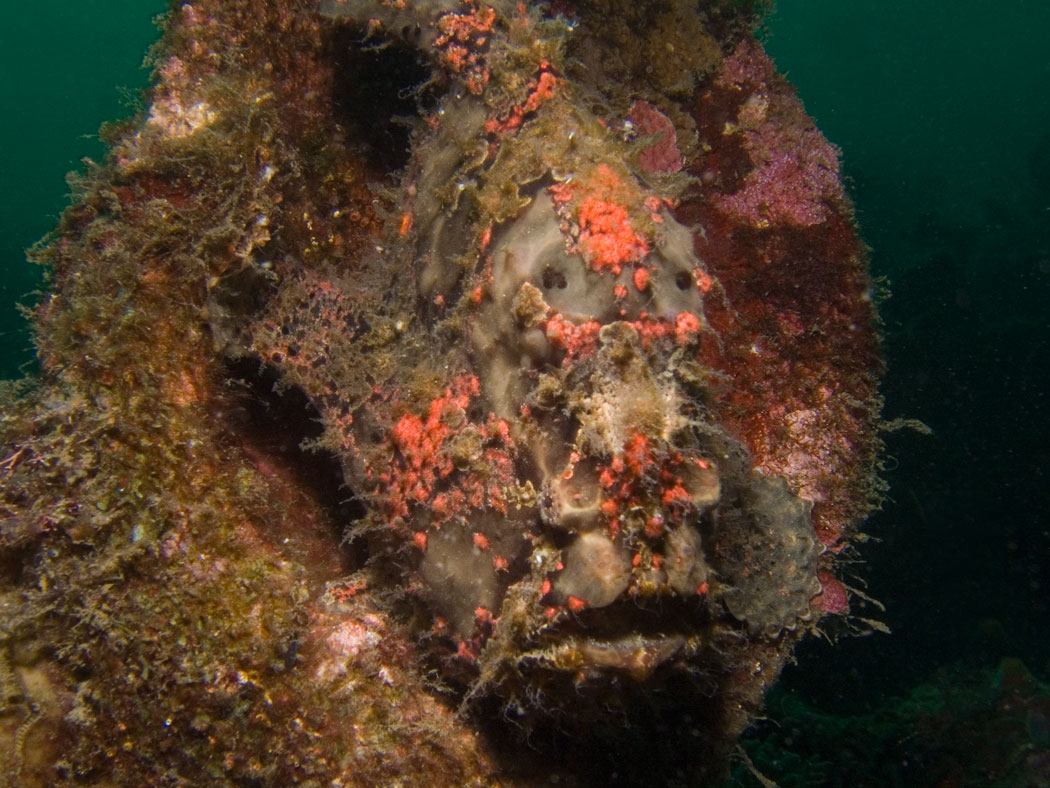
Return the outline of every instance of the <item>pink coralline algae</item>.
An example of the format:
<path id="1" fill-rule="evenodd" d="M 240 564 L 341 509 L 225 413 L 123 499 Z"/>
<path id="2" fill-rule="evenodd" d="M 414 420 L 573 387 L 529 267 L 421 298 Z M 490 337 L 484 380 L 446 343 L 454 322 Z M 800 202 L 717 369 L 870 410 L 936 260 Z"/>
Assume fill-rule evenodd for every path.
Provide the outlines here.
<path id="1" fill-rule="evenodd" d="M 638 134 L 644 137 L 652 137 L 652 141 L 639 153 L 639 162 L 642 169 L 651 172 L 661 172 L 668 173 L 680 171 L 685 160 L 677 146 L 677 133 L 670 119 L 646 101 L 636 101 L 628 114 L 628 118 L 634 126 Z"/>
<path id="2" fill-rule="evenodd" d="M 845 614 L 849 610 L 848 592 L 843 583 L 827 571 L 822 571 L 817 574 L 822 586 L 821 591 L 813 600 L 814 605 L 824 612 L 839 615 Z"/>
<path id="3" fill-rule="evenodd" d="M 786 85 L 780 89 L 769 87 L 777 72 L 772 61 L 752 39 L 741 42 L 726 63 L 717 81 L 722 85 L 751 95 L 741 106 L 732 132 L 742 136 L 751 168 L 735 192 L 718 197 L 717 204 L 725 212 L 756 227 L 784 224 L 806 227 L 825 222 L 830 205 L 843 202 L 843 191 L 839 173 L 838 150 L 828 142 L 805 113 L 798 100 Z"/>

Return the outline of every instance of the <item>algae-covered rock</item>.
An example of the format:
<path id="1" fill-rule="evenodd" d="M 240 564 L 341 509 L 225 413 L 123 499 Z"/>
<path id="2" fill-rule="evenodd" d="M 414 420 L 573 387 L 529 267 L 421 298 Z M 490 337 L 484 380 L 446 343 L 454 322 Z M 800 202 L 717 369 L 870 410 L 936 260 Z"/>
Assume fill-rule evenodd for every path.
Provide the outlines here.
<path id="1" fill-rule="evenodd" d="M 84 174 L 58 229 L 33 252 L 53 276 L 34 318 L 42 369 L 37 379 L 4 391 L 0 438 L 0 753 L 10 785 L 516 785 L 701 784 L 723 773 L 725 759 L 798 639 L 830 609 L 811 600 L 835 579 L 836 558 L 875 499 L 877 345 L 863 249 L 837 175 L 837 152 L 823 140 L 749 32 L 756 19 L 736 3 L 571 3 L 204 0 L 171 4 L 147 112 L 114 131 L 107 161 Z"/>

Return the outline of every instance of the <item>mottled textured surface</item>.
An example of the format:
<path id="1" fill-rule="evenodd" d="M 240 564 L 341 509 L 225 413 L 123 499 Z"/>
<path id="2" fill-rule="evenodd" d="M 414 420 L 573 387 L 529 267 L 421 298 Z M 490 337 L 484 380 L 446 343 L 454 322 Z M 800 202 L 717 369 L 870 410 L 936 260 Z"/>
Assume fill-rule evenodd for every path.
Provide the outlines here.
<path id="1" fill-rule="evenodd" d="M 110 163 L 89 173 L 55 236 L 37 255 L 54 268 L 52 293 L 36 314 L 43 375 L 30 394 L 11 393 L 4 415 L 2 568 L 10 778 L 28 785 L 330 784 L 529 784 L 555 777 L 567 784 L 699 784 L 714 777 L 798 638 L 830 613 L 851 625 L 835 562 L 875 498 L 877 350 L 864 256 L 838 177 L 837 151 L 825 142 L 747 30 L 753 21 L 731 3 L 646 9 L 614 2 L 536 8 L 498 3 L 325 2 L 320 15 L 310 4 L 211 2 L 173 4 L 148 113 L 114 134 Z M 695 57 L 673 57 L 688 30 Z"/>

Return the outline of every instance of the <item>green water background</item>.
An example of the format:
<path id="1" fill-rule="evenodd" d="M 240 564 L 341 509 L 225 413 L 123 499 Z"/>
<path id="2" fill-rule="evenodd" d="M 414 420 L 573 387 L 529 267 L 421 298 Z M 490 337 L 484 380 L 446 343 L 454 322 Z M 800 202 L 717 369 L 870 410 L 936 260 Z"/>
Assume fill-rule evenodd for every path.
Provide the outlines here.
<path id="1" fill-rule="evenodd" d="M 841 642 L 834 648 L 813 640 L 801 651 L 802 667 L 787 674 L 837 711 L 854 710 L 888 694 L 900 694 L 944 663 L 962 660 L 994 666 L 1002 656 L 1018 656 L 1045 677 L 1050 670 L 1050 511 L 1047 467 L 1050 463 L 1050 74 L 1050 3 L 1040 0 L 946 2 L 942 0 L 781 0 L 771 26 L 768 49 L 793 82 L 823 132 L 839 146 L 864 236 L 872 248 L 873 273 L 888 280 L 892 297 L 881 306 L 889 371 L 885 380 L 886 416 L 919 418 L 935 431 L 931 437 L 905 432 L 887 435 L 890 499 L 866 529 L 878 540 L 862 549 L 871 594 L 885 603 L 893 636 Z"/>
<path id="2" fill-rule="evenodd" d="M 0 30 L 0 105 L 3 109 L 3 121 L 0 125 L 0 201 L 0 271 L 0 378 L 18 377 L 22 368 L 32 369 L 33 353 L 29 333 L 14 304 L 34 302 L 28 295 L 42 287 L 42 270 L 25 262 L 24 251 L 54 227 L 63 208 L 69 203 L 65 173 L 82 169 L 81 158 L 102 159 L 103 147 L 97 136 L 100 124 L 127 116 L 148 80 L 149 72 L 141 67 L 147 50 L 159 36 L 152 19 L 166 9 L 166 3 L 155 0 L 63 0 L 58 3 L 25 3 L 7 12 Z"/>
<path id="3" fill-rule="evenodd" d="M 827 644 L 814 638 L 801 648 L 799 667 L 787 670 L 783 685 L 830 713 L 849 714 L 872 708 L 888 696 L 902 694 L 941 666 L 963 660 L 992 665 L 1002 656 L 1019 655 L 1036 673 L 1050 674 L 1048 584 L 1050 547 L 1048 380 L 1050 329 L 1050 3 L 1042 0 L 948 2 L 944 0 L 782 0 L 770 21 L 767 48 L 794 83 L 825 134 L 840 147 L 876 275 L 889 281 L 893 297 L 881 306 L 885 326 L 887 416 L 919 418 L 935 430 L 931 438 L 907 432 L 888 435 L 890 500 L 866 528 L 877 540 L 864 546 L 858 575 L 871 579 L 866 591 L 886 604 L 892 635 Z M 4 185 L 0 215 L 0 378 L 32 367 L 29 336 L 13 305 L 40 284 L 40 271 L 24 262 L 24 250 L 50 229 L 67 200 L 64 176 L 82 157 L 101 158 L 103 148 L 95 135 L 101 122 L 127 115 L 149 74 L 139 66 L 157 31 L 150 20 L 166 6 L 157 0 L 70 0 L 57 4 L 26 4 L 8 13 L 0 35 L 0 86 L 5 114 L 0 130 L 0 181 Z"/>

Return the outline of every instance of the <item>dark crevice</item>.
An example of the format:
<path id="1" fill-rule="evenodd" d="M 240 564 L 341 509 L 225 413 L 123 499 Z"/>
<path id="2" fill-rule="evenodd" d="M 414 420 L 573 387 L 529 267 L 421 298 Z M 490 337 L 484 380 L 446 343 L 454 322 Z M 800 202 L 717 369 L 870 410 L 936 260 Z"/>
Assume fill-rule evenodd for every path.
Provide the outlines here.
<path id="1" fill-rule="evenodd" d="M 346 129 L 347 136 L 380 168 L 390 173 L 404 169 L 411 156 L 411 136 L 419 116 L 437 106 L 438 89 L 432 80 L 432 69 L 420 51 L 403 40 L 367 37 L 364 28 L 352 24 L 334 28 L 330 45 L 331 56 L 335 66 L 334 99 L 341 123 Z"/>
<path id="2" fill-rule="evenodd" d="M 4 545 L 0 551 L 0 582 L 6 587 L 18 587 L 25 584 L 27 576 L 34 564 L 34 545 L 27 545 L 23 544 L 15 546 Z M 10 522 L 4 525 L 13 530 Z"/>
<path id="3" fill-rule="evenodd" d="M 615 676 L 607 683 L 578 686 L 570 672 L 556 677 L 534 698 L 542 705 L 546 694 L 573 698 L 571 712 L 561 709 L 520 718 L 493 696 L 477 702 L 472 713 L 486 743 L 508 772 L 525 781 L 551 782 L 552 765 L 561 783 L 582 788 L 639 788 L 643 786 L 681 786 L 713 783 L 720 775 L 726 751 L 722 734 L 728 723 L 720 706 L 711 700 L 717 693 L 717 677 L 669 670 L 642 683 Z M 605 702 L 614 697 L 619 702 Z"/>
<path id="4" fill-rule="evenodd" d="M 596 643 L 621 641 L 629 643 L 633 637 L 660 638 L 688 637 L 692 633 L 706 630 L 710 625 L 711 614 L 703 597 L 677 597 L 620 600 L 602 608 L 588 608 L 549 628 L 543 636 L 557 640 L 572 637 L 579 637 Z"/>
<path id="5" fill-rule="evenodd" d="M 306 395 L 298 388 L 282 384 L 278 373 L 250 356 L 228 361 L 229 389 L 234 392 L 236 406 L 224 414 L 231 428 L 252 453 L 289 472 L 302 490 L 323 509 L 332 525 L 332 542 L 342 554 L 344 567 L 349 571 L 362 565 L 367 558 L 362 540 L 347 543 L 345 536 L 350 526 L 364 515 L 364 506 L 346 485 L 339 460 L 332 452 L 308 447 L 323 435 L 322 418 Z"/>

